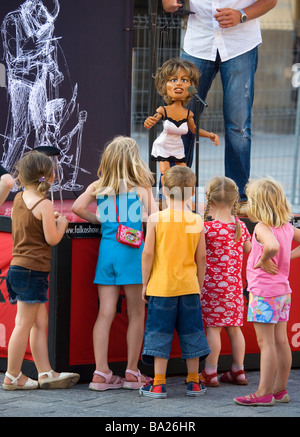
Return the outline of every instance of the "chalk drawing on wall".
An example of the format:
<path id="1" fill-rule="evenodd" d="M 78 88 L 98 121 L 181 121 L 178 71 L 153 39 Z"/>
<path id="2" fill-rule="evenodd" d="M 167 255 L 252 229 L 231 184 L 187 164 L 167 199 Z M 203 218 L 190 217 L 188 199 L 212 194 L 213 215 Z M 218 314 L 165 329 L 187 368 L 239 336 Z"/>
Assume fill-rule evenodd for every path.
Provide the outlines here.
<path id="1" fill-rule="evenodd" d="M 84 126 L 87 119 L 87 112 L 79 109 L 77 101 L 78 85 L 72 87 L 69 101 L 60 94 L 60 87 L 65 77 L 58 64 L 58 51 L 63 55 L 59 41 L 61 37 L 55 37 L 55 21 L 59 15 L 60 5 L 58 0 L 52 0 L 51 8 L 46 6 L 42 0 L 25 0 L 19 8 L 8 13 L 3 20 L 1 27 L 4 55 L 4 62 L 6 66 L 7 76 L 8 113 L 5 132 L 2 136 L 3 142 L 2 164 L 8 171 L 12 171 L 15 163 L 25 152 L 33 149 L 38 146 L 50 146 L 58 148 L 60 153 L 58 159 L 60 178 L 63 182 L 62 190 L 75 191 L 84 188 L 77 182 L 78 172 L 90 173 L 79 166 L 82 148 L 82 138 Z M 67 79 L 71 80 L 66 67 L 68 75 Z"/>

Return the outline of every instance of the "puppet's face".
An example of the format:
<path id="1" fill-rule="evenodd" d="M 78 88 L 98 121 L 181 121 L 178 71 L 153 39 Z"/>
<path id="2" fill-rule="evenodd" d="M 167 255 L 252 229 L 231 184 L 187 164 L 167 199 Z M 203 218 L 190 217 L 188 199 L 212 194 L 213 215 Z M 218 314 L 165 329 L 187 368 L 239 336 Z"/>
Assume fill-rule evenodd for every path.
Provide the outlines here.
<path id="1" fill-rule="evenodd" d="M 188 89 L 191 85 L 191 81 L 187 75 L 186 70 L 182 68 L 180 68 L 176 73 L 174 76 L 170 77 L 166 85 L 166 88 L 167 94 L 173 101 L 176 100 L 186 100 L 186 99 L 189 95 Z"/>

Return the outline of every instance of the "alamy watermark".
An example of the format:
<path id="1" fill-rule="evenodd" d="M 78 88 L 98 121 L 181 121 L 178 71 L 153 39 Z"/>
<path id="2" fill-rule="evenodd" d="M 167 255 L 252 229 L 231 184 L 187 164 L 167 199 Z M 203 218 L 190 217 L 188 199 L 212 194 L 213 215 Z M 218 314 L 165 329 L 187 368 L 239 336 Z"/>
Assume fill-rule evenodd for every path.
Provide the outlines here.
<path id="1" fill-rule="evenodd" d="M 151 207 L 148 189 L 141 187 L 136 187 L 130 190 L 126 190 L 126 183 L 121 180 L 118 191 L 119 195 L 118 205 L 119 203 L 118 212 L 120 221 L 124 223 L 130 221 L 132 224 L 140 222 L 142 216 L 144 221 L 147 220 L 147 216 L 151 214 Z M 176 202 L 176 212 L 193 211 L 193 203 L 194 189 L 191 187 L 185 187 L 181 188 L 177 186 L 169 189 L 165 186 L 162 194 L 167 198 L 172 210 L 173 202 Z M 105 189 L 103 194 L 100 193 L 96 195 L 98 205 L 97 208 L 101 223 L 106 222 L 117 222 L 116 207 L 111 198 L 117 194 L 110 189 Z M 185 232 L 190 233 L 199 232 L 199 225 L 201 221 L 193 215 L 187 214 L 171 214 L 169 208 L 160 219 L 164 222 L 184 222 L 186 226 Z M 158 218 L 156 214 L 150 216 L 150 220 L 156 221 Z M 157 195 L 155 188 L 152 188 L 153 200 Z M 203 187 L 195 188 L 203 194 L 204 191 Z M 143 207 L 147 213 L 143 215 Z"/>
<path id="2" fill-rule="evenodd" d="M 6 88 L 6 69 L 4 64 L 0 63 L 0 87 L 2 87 Z"/>
<path id="3" fill-rule="evenodd" d="M 295 63 L 292 67 L 292 69 L 291 69 L 293 73 L 292 80 L 292 86 L 295 88 L 299 88 L 300 84 L 300 63 Z"/>

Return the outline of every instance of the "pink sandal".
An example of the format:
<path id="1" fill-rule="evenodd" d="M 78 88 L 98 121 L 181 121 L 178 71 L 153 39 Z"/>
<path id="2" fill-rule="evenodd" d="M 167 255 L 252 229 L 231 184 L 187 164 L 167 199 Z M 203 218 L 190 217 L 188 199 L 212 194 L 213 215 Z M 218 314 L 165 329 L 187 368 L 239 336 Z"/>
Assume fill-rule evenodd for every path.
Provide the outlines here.
<path id="1" fill-rule="evenodd" d="M 103 373 L 99 371 L 95 370 L 94 374 L 98 375 L 104 378 L 105 382 L 104 383 L 100 383 L 92 382 L 89 384 L 89 389 L 97 391 L 102 391 L 110 389 L 119 389 L 123 387 L 123 385 L 124 379 L 119 376 L 117 376 L 114 382 L 110 382 L 113 376 L 113 372 L 112 371 L 108 374 Z"/>
<path id="2" fill-rule="evenodd" d="M 134 381 L 127 381 L 125 375 L 125 379 L 123 384 L 123 388 L 128 389 L 138 389 L 151 382 L 152 382 L 152 378 L 149 377 L 141 374 L 140 370 L 137 371 L 137 372 L 127 369 L 124 374 L 128 373 L 132 375 L 137 378 L 137 381 L 133 382 Z M 146 379 L 143 382 L 142 377 Z"/>

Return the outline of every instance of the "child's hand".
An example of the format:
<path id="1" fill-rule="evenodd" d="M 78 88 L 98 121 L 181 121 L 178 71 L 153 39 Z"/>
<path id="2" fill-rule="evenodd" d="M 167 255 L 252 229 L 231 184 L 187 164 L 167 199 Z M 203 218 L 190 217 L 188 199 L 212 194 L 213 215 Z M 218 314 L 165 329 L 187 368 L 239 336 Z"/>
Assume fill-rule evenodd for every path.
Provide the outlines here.
<path id="1" fill-rule="evenodd" d="M 211 133 L 210 134 L 209 139 L 214 142 L 217 147 L 219 144 L 219 136 L 217 134 Z"/>
<path id="2" fill-rule="evenodd" d="M 269 259 L 265 261 L 258 260 L 260 261 L 254 266 L 254 269 L 260 268 L 266 272 L 270 274 L 275 275 L 278 273 L 278 268 L 274 262 L 273 263 L 272 259 Z"/>
<path id="3" fill-rule="evenodd" d="M 148 299 L 146 295 L 147 285 L 143 285 L 142 292 L 142 300 L 146 302 L 148 301 Z"/>
<path id="4" fill-rule="evenodd" d="M 150 116 L 145 120 L 144 125 L 145 128 L 148 129 L 152 128 L 160 119 L 161 118 L 160 114 L 156 113 L 154 116 Z"/>
<path id="5" fill-rule="evenodd" d="M 65 229 L 67 229 L 69 222 L 66 217 L 60 214 L 59 212 L 55 211 L 54 214 L 56 222 L 56 223 L 60 223 L 61 222 L 65 223 Z"/>

